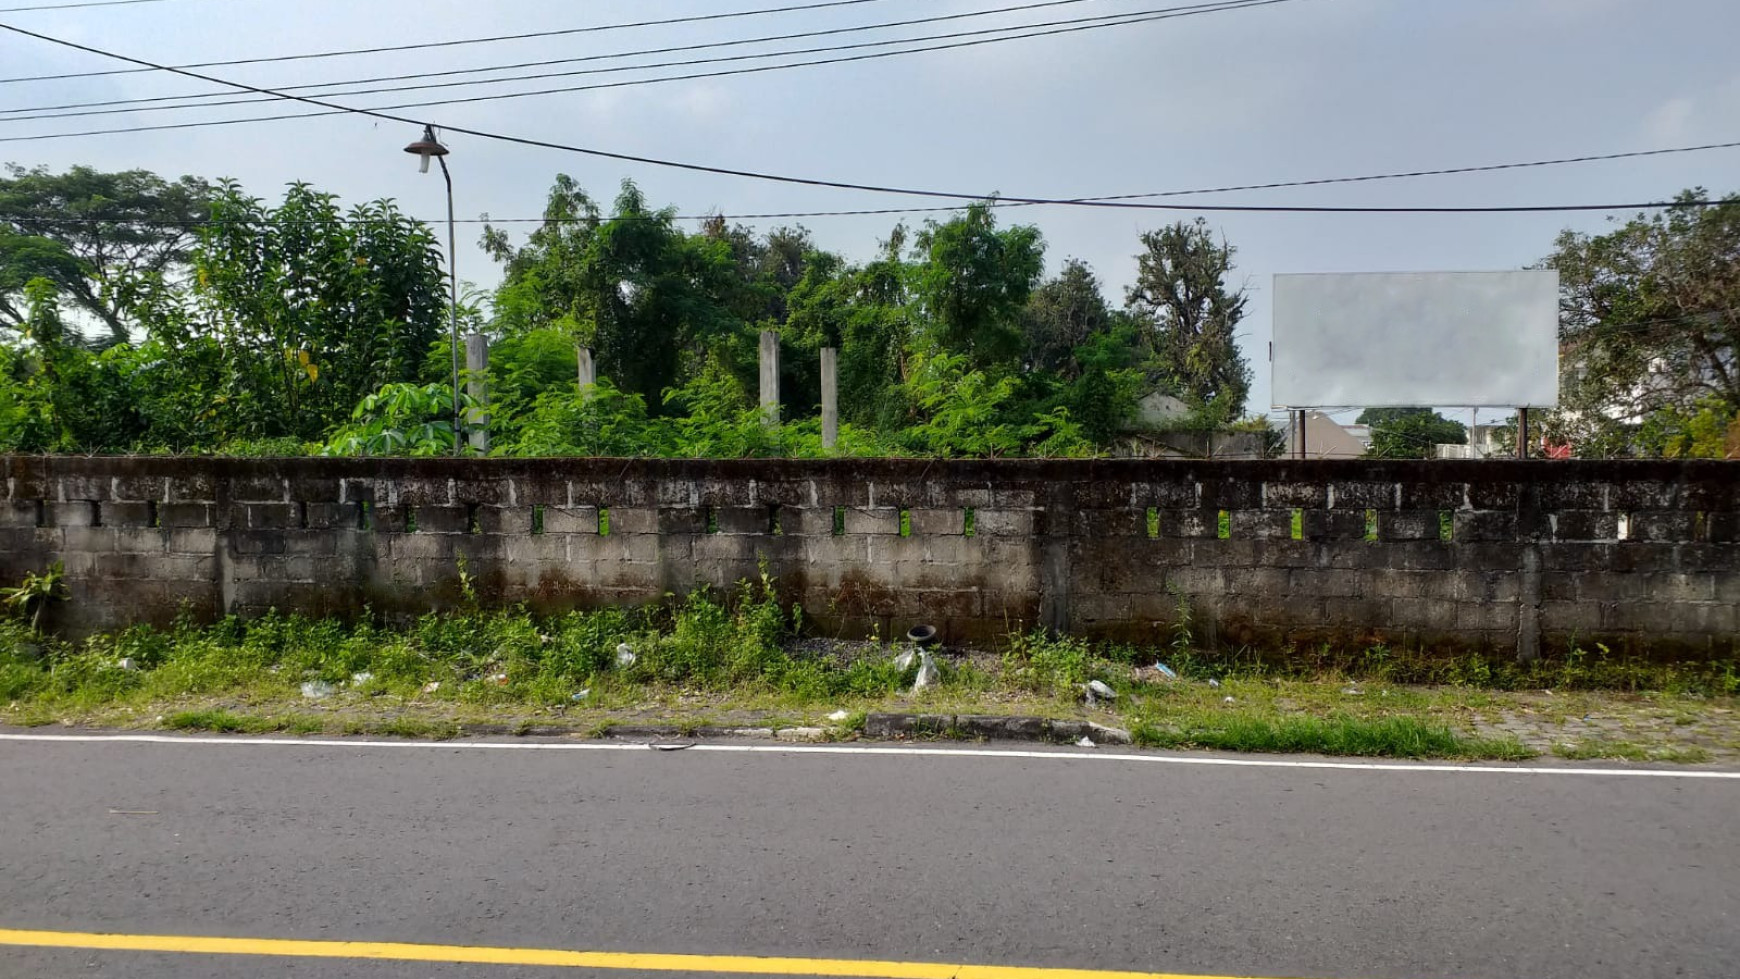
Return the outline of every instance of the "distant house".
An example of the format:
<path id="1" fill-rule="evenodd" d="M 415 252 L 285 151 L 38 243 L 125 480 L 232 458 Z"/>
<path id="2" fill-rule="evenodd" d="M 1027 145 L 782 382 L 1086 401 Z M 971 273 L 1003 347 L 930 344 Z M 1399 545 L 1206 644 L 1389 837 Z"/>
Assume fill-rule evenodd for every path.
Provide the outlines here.
<path id="1" fill-rule="evenodd" d="M 1305 432 L 1305 457 L 1312 459 L 1353 459 L 1363 457 L 1370 445 L 1369 425 L 1343 426 L 1321 411 L 1312 411 L 1306 413 Z M 1298 457 L 1297 432 L 1293 426 L 1288 426 L 1286 454 L 1290 457 Z"/>
<path id="2" fill-rule="evenodd" d="M 1202 431 L 1185 427 L 1193 413 L 1185 401 L 1157 390 L 1139 399 L 1136 415 L 1118 441 L 1117 454 L 1137 458 L 1264 459 L 1264 437 L 1259 433 L 1244 431 Z"/>

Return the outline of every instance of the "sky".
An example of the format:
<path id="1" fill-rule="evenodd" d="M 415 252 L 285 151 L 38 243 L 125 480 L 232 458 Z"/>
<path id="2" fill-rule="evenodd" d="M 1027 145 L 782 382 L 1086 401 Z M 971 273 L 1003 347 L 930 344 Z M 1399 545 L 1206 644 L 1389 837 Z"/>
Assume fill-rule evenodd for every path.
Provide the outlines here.
<path id="1" fill-rule="evenodd" d="M 418 120 L 652 158 L 829 180 L 985 195 L 1062 198 L 1193 189 L 1614 153 L 1740 140 L 1740 4 L 1730 0 L 1289 0 L 1265 6 L 851 63 L 397 111 Z M 0 12 L 0 22 L 152 62 L 180 64 L 473 38 L 817 3 L 809 0 L 154 0 L 110 6 Z M 355 203 L 390 196 L 419 218 L 445 218 L 442 182 L 400 151 L 421 133 L 416 126 L 349 116 L 36 140 L 14 137 L 298 111 L 274 104 L 29 121 L 0 117 L 0 162 L 230 177 L 268 201 L 301 180 Z M 1541 260 L 1563 229 L 1598 232 L 1629 211 L 1545 214 L 1401 215 L 1203 213 L 1237 251 L 1235 283 L 1252 296 L 1239 337 L 1255 372 L 1250 409 L 1268 407 L 1272 276 L 1279 273 L 1517 269 Z M 554 175 L 565 172 L 603 201 L 632 178 L 653 202 L 692 215 L 935 206 L 925 199 L 784 184 L 620 161 L 447 133 L 459 217 L 536 218 Z M 824 9 L 389 53 L 198 69 L 246 84 L 270 87 L 599 55 L 1013 7 L 1023 0 L 868 0 Z M 1453 206 L 1634 203 L 1666 199 L 1687 186 L 1740 192 L 1740 148 L 1494 173 L 1166 198 L 1186 204 Z M 1089 262 L 1116 304 L 1134 277 L 1140 234 L 1196 213 L 1048 207 L 1003 210 L 1001 218 L 1041 228 L 1052 272 L 1068 257 Z M 1040 9 L 800 41 L 537 69 L 558 71 L 937 34 L 1173 7 L 1185 0 L 1083 0 Z M 0 84 L 0 110 L 225 90 L 157 72 Z M 0 78 L 91 71 L 120 65 L 98 56 L 0 32 Z M 823 248 L 868 259 L 900 215 L 752 221 L 760 229 L 801 223 Z M 351 96 L 335 100 L 363 108 L 471 94 L 654 77 L 693 68 L 625 72 L 467 89 Z M 460 278 L 491 287 L 500 274 L 476 244 L 480 227 L 460 225 Z M 0 0 L 1 9 L 69 0 Z"/>

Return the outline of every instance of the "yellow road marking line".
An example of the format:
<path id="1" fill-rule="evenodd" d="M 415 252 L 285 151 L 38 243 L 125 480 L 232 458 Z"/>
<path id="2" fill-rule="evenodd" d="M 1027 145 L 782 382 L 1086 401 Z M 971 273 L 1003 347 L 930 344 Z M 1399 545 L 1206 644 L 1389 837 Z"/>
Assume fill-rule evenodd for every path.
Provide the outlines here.
<path id="1" fill-rule="evenodd" d="M 1233 979 L 1229 977 L 1186 976 L 1181 974 L 911 962 L 689 954 L 613 952 L 423 944 L 83 933 L 0 929 L 0 946 L 223 955 L 352 959 L 645 971 L 843 977 L 855 979 Z"/>

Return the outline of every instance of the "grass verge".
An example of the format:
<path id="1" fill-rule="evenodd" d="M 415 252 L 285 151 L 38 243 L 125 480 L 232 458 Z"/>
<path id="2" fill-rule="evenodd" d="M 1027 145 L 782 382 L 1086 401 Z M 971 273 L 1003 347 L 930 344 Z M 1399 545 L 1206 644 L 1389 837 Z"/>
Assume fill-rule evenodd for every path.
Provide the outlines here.
<path id="1" fill-rule="evenodd" d="M 1236 712 L 1218 715 L 1202 715 L 1171 724 L 1144 720 L 1131 727 L 1132 740 L 1139 746 L 1165 748 L 1200 748 L 1239 752 L 1288 754 L 1297 753 L 1367 757 L 1520 760 L 1533 757 L 1536 753 L 1514 738 L 1475 737 L 1458 732 L 1447 726 L 1401 715 L 1369 719 L 1346 715 L 1274 717 L 1248 712 Z"/>

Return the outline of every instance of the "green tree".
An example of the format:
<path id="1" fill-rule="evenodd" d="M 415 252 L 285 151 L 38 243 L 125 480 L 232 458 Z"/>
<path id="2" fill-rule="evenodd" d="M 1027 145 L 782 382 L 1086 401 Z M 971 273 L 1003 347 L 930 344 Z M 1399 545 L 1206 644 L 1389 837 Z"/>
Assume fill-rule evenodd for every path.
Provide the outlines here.
<path id="1" fill-rule="evenodd" d="M 360 401 L 383 386 L 416 381 L 429 346 L 446 331 L 447 302 L 438 244 L 427 227 L 403 215 L 392 202 L 378 201 L 341 211 L 334 197 L 301 184 L 291 185 L 282 204 L 273 209 L 226 181 L 213 205 L 213 218 L 193 252 L 194 281 L 190 301 L 178 309 L 173 297 L 156 302 L 151 334 L 184 368 L 185 383 L 222 408 L 221 441 L 289 436 L 312 442 L 349 417 Z"/>
<path id="2" fill-rule="evenodd" d="M 1446 418 L 1432 409 L 1421 407 L 1368 408 L 1358 416 L 1357 423 L 1371 426 L 1371 444 L 1367 454 L 1371 457 L 1390 459 L 1423 459 L 1432 457 L 1434 444 L 1467 444 L 1467 428 L 1460 423 Z"/>
<path id="3" fill-rule="evenodd" d="M 1031 370 L 1049 372 L 1069 381 L 1080 376 L 1082 368 L 1075 356 L 1077 349 L 1097 335 L 1106 334 L 1112 323 L 1112 314 L 1105 301 L 1097 278 L 1090 267 L 1075 258 L 1065 262 L 1058 276 L 1045 282 L 1032 292 L 1021 319 L 1026 341 L 1026 362 Z"/>
<path id="4" fill-rule="evenodd" d="M 1006 368 L 1015 366 L 1024 347 L 1021 314 L 1043 271 L 1044 242 L 1037 228 L 1023 225 L 998 231 L 995 216 L 988 204 L 978 203 L 945 222 L 930 222 L 917 237 L 918 260 L 912 272 L 913 291 L 926 320 L 924 339 L 933 350 L 962 354 L 973 368 Z"/>
<path id="5" fill-rule="evenodd" d="M 1693 426 L 1706 428 L 1740 412 L 1740 196 L 1731 195 L 1715 206 L 1693 206 L 1709 196 L 1699 188 L 1680 195 L 1681 205 L 1650 216 L 1633 218 L 1606 235 L 1563 233 L 1546 265 L 1559 271 L 1561 282 L 1561 345 L 1564 371 L 1561 409 L 1549 422 L 1549 433 L 1570 440 L 1579 454 L 1659 454 L 1691 451 L 1714 452 L 1722 440 L 1694 435 Z"/>
<path id="6" fill-rule="evenodd" d="M 1223 240 L 1217 241 L 1202 218 L 1193 223 L 1178 223 L 1140 237 L 1145 250 L 1139 255 L 1136 284 L 1127 291 L 1127 309 L 1145 329 L 1154 352 L 1154 380 L 1189 403 L 1207 425 L 1227 425 L 1243 414 L 1252 374 L 1236 342 L 1236 330 L 1243 317 L 1248 297 L 1242 289 L 1228 289 L 1227 280 L 1233 270 L 1234 248 Z"/>
<path id="7" fill-rule="evenodd" d="M 133 321 L 129 310 L 134 284 L 146 276 L 175 276 L 184 270 L 201 222 L 207 217 L 213 190 L 205 181 L 186 176 L 172 182 L 144 170 L 109 173 L 78 165 L 62 173 L 9 165 L 0 181 L 0 326 L 20 327 L 27 309 L 22 288 L 34 278 L 45 278 L 55 285 L 62 302 L 98 321 L 109 332 L 108 342 L 128 342 Z"/>
<path id="8" fill-rule="evenodd" d="M 752 374 L 754 338 L 723 297 L 730 293 L 736 268 L 728 241 L 685 234 L 675 226 L 674 209 L 653 210 L 633 182 L 625 182 L 607 219 L 569 177 L 560 176 L 551 193 L 544 223 L 521 249 L 514 249 L 501 231 L 486 229 L 484 243 L 504 264 L 505 279 L 497 297 L 498 325 L 504 332 L 549 327 L 570 330 L 578 344 L 595 348 L 600 370 L 624 392 L 637 395 L 655 409 L 664 404 L 663 393 L 695 373 L 710 356 Z"/>

